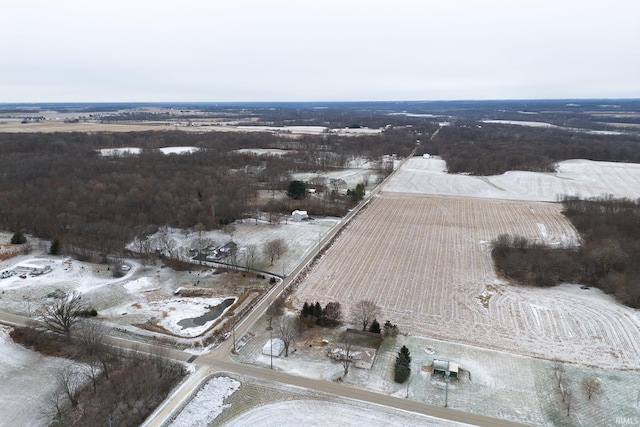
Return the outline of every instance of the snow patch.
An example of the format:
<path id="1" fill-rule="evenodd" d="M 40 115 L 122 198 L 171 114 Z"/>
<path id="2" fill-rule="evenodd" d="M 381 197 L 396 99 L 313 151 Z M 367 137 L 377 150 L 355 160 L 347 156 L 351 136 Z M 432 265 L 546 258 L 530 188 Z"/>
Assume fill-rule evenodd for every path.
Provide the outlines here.
<path id="1" fill-rule="evenodd" d="M 231 405 L 224 404 L 225 399 L 232 395 L 240 387 L 241 383 L 228 377 L 221 376 L 212 378 L 203 386 L 189 403 L 169 425 L 172 427 L 178 427 L 205 426 L 211 424 L 224 409 Z"/>

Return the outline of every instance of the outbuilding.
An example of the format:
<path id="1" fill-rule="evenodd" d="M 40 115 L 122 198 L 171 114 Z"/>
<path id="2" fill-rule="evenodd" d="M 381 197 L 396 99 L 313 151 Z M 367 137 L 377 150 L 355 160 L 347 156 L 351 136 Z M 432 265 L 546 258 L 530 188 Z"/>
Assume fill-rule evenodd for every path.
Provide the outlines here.
<path id="1" fill-rule="evenodd" d="M 457 363 L 451 362 L 446 360 L 434 359 L 433 364 L 433 374 L 439 374 L 453 378 L 457 378 L 458 374 L 459 368 Z"/>
<path id="2" fill-rule="evenodd" d="M 292 218 L 294 222 L 299 222 L 308 219 L 308 215 L 307 211 L 298 210 L 294 210 L 292 213 Z"/>
<path id="3" fill-rule="evenodd" d="M 284 351 L 285 347 L 283 340 L 279 338 L 273 338 L 268 340 L 264 346 L 263 345 L 262 354 L 267 355 L 275 356 L 277 357 L 281 356 Z"/>
<path id="4" fill-rule="evenodd" d="M 44 274 L 48 273 L 52 271 L 51 265 L 34 264 L 30 263 L 24 263 L 16 266 L 14 269 L 18 274 L 28 274 L 37 275 Z"/>

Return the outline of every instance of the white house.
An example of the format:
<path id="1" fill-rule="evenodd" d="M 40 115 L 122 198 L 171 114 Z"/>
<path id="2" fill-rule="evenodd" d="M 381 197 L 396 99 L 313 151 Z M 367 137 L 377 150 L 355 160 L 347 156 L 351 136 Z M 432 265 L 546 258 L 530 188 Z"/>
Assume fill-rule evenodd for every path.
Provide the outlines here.
<path id="1" fill-rule="evenodd" d="M 294 222 L 299 222 L 303 220 L 308 219 L 308 215 L 307 211 L 295 210 L 292 213 L 292 217 Z"/>
<path id="2" fill-rule="evenodd" d="M 283 340 L 277 338 L 273 338 L 266 342 L 262 350 L 262 354 L 266 355 L 270 355 L 278 357 L 284 352 L 285 346 Z"/>
<path id="3" fill-rule="evenodd" d="M 329 351 L 327 355 L 337 361 L 345 360 L 348 356 L 349 360 L 353 363 L 355 367 L 363 369 L 371 369 L 375 359 L 376 353 L 376 349 L 356 346 L 351 346 L 348 351 L 343 348 L 334 348 Z"/>

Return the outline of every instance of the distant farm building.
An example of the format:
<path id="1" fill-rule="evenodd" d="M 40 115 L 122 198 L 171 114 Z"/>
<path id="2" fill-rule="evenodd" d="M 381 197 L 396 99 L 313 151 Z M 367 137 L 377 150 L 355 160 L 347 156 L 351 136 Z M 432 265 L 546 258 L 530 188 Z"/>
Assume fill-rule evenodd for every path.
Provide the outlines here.
<path id="1" fill-rule="evenodd" d="M 292 213 L 292 218 L 294 222 L 299 222 L 305 220 L 309 218 L 307 211 L 298 210 L 294 210 Z"/>
<path id="2" fill-rule="evenodd" d="M 440 374 L 444 376 L 452 377 L 453 378 L 457 378 L 459 369 L 458 364 L 456 363 L 444 360 L 434 359 L 433 364 L 433 374 Z"/>
<path id="3" fill-rule="evenodd" d="M 262 348 L 262 354 L 274 356 L 279 357 L 284 352 L 285 346 L 283 340 L 277 338 L 273 338 L 268 341 Z"/>

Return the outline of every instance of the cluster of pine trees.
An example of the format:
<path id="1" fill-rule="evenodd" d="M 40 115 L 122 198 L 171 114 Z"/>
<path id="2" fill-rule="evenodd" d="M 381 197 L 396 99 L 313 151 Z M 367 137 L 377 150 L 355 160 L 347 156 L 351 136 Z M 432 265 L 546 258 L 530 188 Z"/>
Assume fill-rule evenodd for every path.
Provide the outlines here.
<path id="1" fill-rule="evenodd" d="M 316 325 L 330 327 L 334 327 L 340 325 L 342 322 L 342 309 L 339 302 L 330 302 L 323 308 L 319 302 L 311 303 L 305 301 L 300 312 L 300 319 L 309 327 Z"/>

